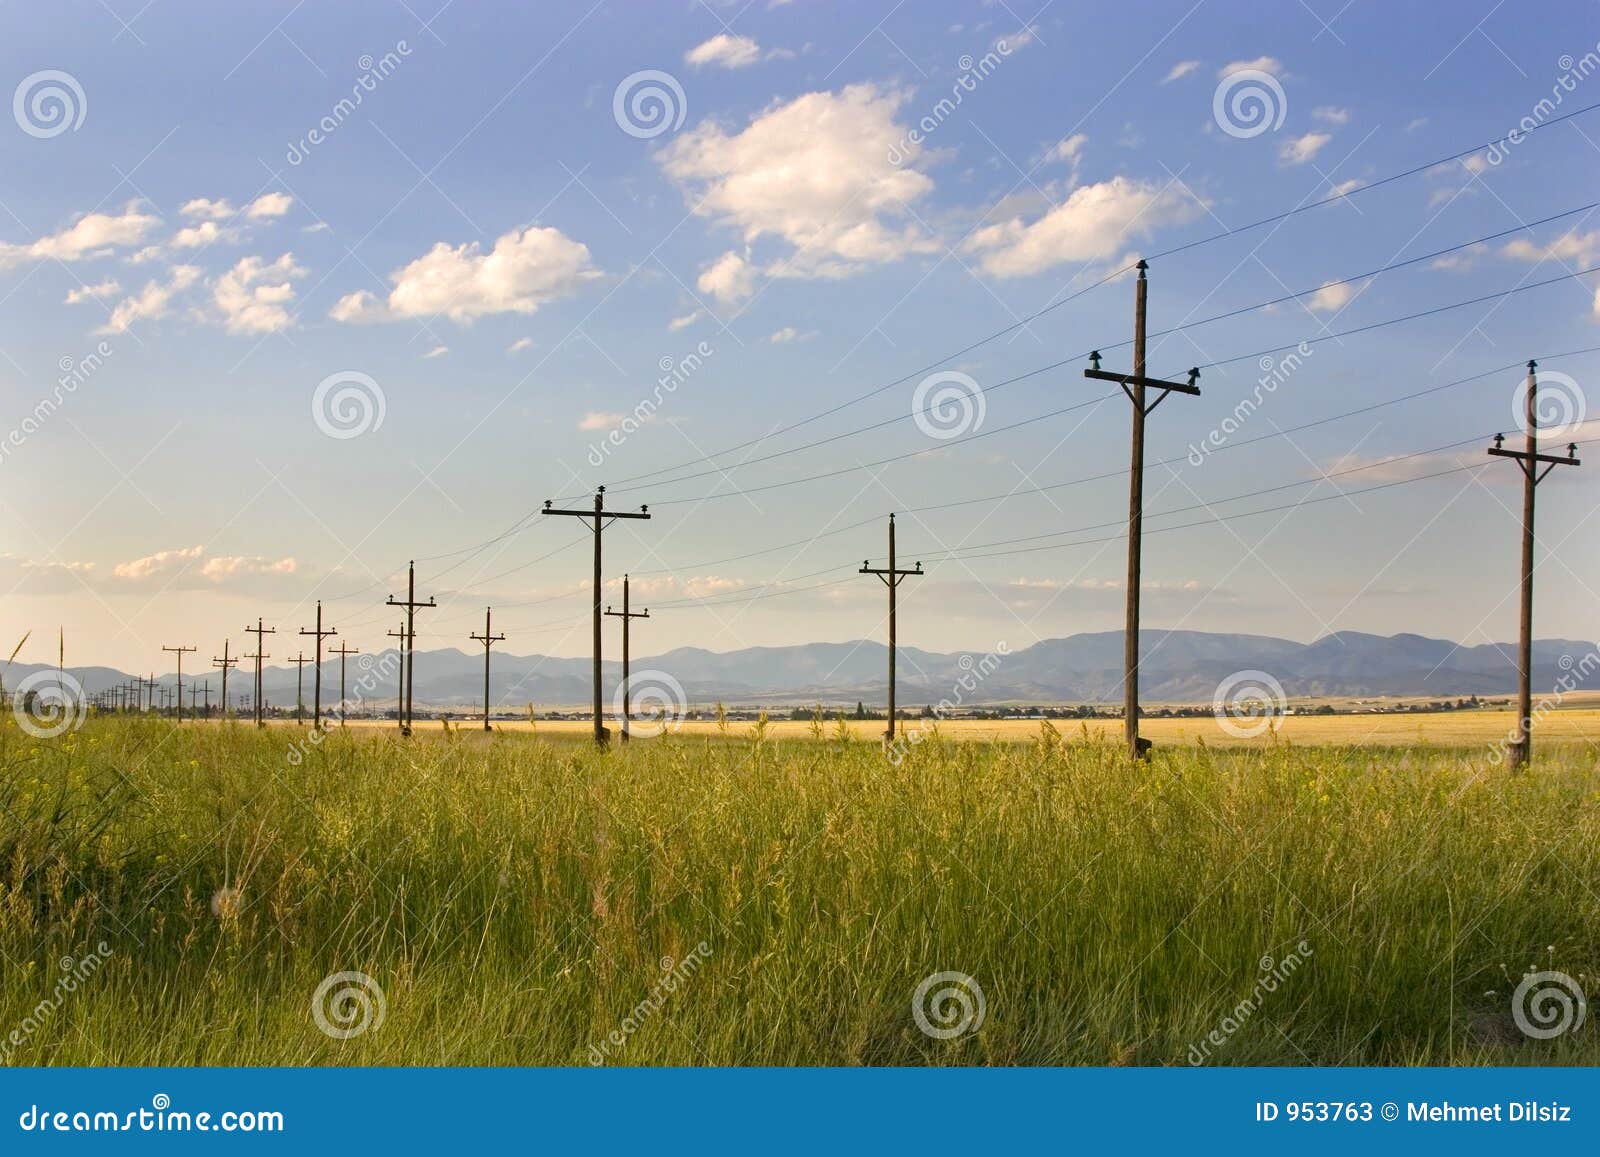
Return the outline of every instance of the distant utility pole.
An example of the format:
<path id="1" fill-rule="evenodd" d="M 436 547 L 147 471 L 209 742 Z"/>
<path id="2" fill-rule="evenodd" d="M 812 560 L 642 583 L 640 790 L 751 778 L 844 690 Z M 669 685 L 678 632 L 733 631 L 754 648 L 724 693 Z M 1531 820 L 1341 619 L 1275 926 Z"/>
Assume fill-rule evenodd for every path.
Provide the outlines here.
<path id="1" fill-rule="evenodd" d="M 859 573 L 878 575 L 888 588 L 889 607 L 888 684 L 888 718 L 884 741 L 891 744 L 895 741 L 896 724 L 897 589 L 906 576 L 923 575 L 920 560 L 912 570 L 897 568 L 895 525 L 895 515 L 890 513 L 888 525 L 888 568 L 871 568 L 868 559 L 864 561 Z"/>
<path id="2" fill-rule="evenodd" d="M 1147 262 L 1139 260 L 1136 284 L 1132 374 L 1125 375 L 1101 370 L 1099 351 L 1091 352 L 1091 368 L 1084 371 L 1086 377 L 1118 383 L 1133 405 L 1129 502 L 1128 558 L 1126 588 L 1124 711 L 1126 738 L 1131 759 L 1143 758 L 1152 744 L 1139 736 L 1139 649 L 1145 425 L 1147 416 L 1172 392 L 1198 396 L 1199 369 L 1190 369 L 1187 384 L 1146 377 L 1146 346 Z M 1146 403 L 1146 389 L 1160 390 L 1154 401 Z"/>
<path id="3" fill-rule="evenodd" d="M 565 509 L 552 509 L 552 500 L 546 500 L 542 513 L 546 515 L 570 516 L 582 519 L 592 527 L 594 538 L 592 602 L 593 625 L 592 664 L 593 690 L 594 738 L 597 745 L 603 746 L 607 743 L 608 733 L 603 721 L 601 671 L 602 663 L 602 584 L 602 532 L 617 519 L 649 519 L 648 505 L 641 505 L 639 512 L 607 512 L 604 507 L 604 486 L 599 486 L 596 491 L 593 510 Z"/>
<path id="4" fill-rule="evenodd" d="M 340 683 L 339 720 L 341 727 L 345 725 L 346 705 L 346 657 L 350 654 L 360 654 L 359 649 L 350 648 L 342 642 L 338 648 L 330 648 L 330 653 L 340 655 Z"/>
<path id="5" fill-rule="evenodd" d="M 245 656 L 255 660 L 255 671 L 253 693 L 254 716 L 257 727 L 265 727 L 264 706 L 262 660 L 270 655 L 263 650 L 262 643 L 264 634 L 275 633 L 276 628 L 263 628 L 262 620 L 259 616 L 256 628 L 245 627 L 245 632 L 256 634 L 257 640 L 254 654 Z"/>
<path id="6" fill-rule="evenodd" d="M 303 665 L 308 659 L 302 651 L 288 661 L 295 663 L 297 667 L 297 693 L 295 715 L 296 720 L 303 719 Z"/>
<path id="7" fill-rule="evenodd" d="M 323 629 L 321 601 L 318 599 L 316 606 L 316 626 L 314 630 L 302 629 L 299 633 L 303 636 L 316 636 L 314 679 L 314 729 L 320 730 L 320 709 L 322 648 L 324 638 L 337 635 L 337 630 L 332 628 Z"/>
<path id="8" fill-rule="evenodd" d="M 1519 699 L 1517 737 L 1510 753 L 1509 764 L 1513 769 L 1525 766 L 1531 758 L 1533 589 L 1535 532 L 1535 494 L 1537 485 L 1558 465 L 1579 465 L 1575 443 L 1568 444 L 1566 458 L 1538 453 L 1536 396 L 1537 392 L 1536 361 L 1527 362 L 1525 426 L 1526 436 L 1524 451 L 1503 449 L 1504 435 L 1497 434 L 1489 455 L 1516 460 L 1524 475 L 1523 527 L 1521 559 L 1521 597 L 1519 655 Z"/>
<path id="9" fill-rule="evenodd" d="M 503 634 L 497 635 L 492 634 L 491 622 L 492 608 L 486 608 L 484 633 L 480 635 L 474 633 L 468 636 L 472 639 L 483 643 L 485 653 L 484 660 L 484 728 L 486 732 L 491 730 L 489 718 L 490 706 L 490 650 L 494 642 L 502 641 L 507 637 Z"/>
<path id="10" fill-rule="evenodd" d="M 628 743 L 631 713 L 630 658 L 630 623 L 633 618 L 649 618 L 648 607 L 639 612 L 630 612 L 630 578 L 625 572 L 623 588 L 623 610 L 615 613 L 608 605 L 605 611 L 605 615 L 622 618 L 622 684 L 623 694 L 621 728 L 621 742 Z"/>
<path id="11" fill-rule="evenodd" d="M 221 702 L 221 718 L 226 719 L 228 715 L 228 678 L 230 668 L 239 662 L 238 658 L 229 658 L 229 640 L 225 638 L 224 653 L 222 657 L 214 657 L 212 661 L 214 667 L 220 667 L 222 671 Z"/>
<path id="12" fill-rule="evenodd" d="M 183 654 L 195 652 L 197 648 L 193 646 L 186 646 L 180 645 L 175 647 L 171 646 L 162 646 L 164 651 L 175 653 L 177 657 L 177 721 L 180 725 L 182 721 L 182 683 L 181 678 L 182 674 L 181 667 Z"/>
<path id="13" fill-rule="evenodd" d="M 387 631 L 388 637 L 398 637 L 400 641 L 398 672 L 397 706 L 396 713 L 401 735 L 409 734 L 404 709 L 405 700 L 406 678 L 405 658 L 407 633 L 406 628 L 406 621 L 402 618 L 399 631 Z"/>
<path id="14" fill-rule="evenodd" d="M 411 734 L 414 681 L 415 613 L 418 608 L 432 608 L 437 605 L 431 595 L 426 602 L 419 602 L 415 596 L 415 585 L 414 560 L 408 564 L 408 580 L 407 597 L 403 602 L 390 595 L 386 605 L 404 607 L 407 613 L 406 636 L 402 641 L 403 650 L 402 659 L 405 668 L 403 718 L 401 729 L 403 735 Z"/>

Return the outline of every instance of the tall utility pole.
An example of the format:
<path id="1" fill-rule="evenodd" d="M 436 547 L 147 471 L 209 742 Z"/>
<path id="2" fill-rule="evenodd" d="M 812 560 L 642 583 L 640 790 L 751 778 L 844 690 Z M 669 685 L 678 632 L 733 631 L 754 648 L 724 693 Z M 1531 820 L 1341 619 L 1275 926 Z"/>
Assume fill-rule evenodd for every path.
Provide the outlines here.
<path id="1" fill-rule="evenodd" d="M 503 634 L 497 635 L 492 634 L 491 622 L 492 608 L 486 608 L 484 633 L 480 635 L 474 633 L 468 636 L 472 639 L 483 643 L 485 653 L 484 660 L 484 728 L 486 732 L 491 730 L 489 715 L 490 711 L 490 650 L 494 642 L 502 641 L 507 637 Z"/>
<path id="2" fill-rule="evenodd" d="M 625 572 L 623 587 L 623 610 L 615 613 L 608 605 L 605 611 L 605 615 L 622 618 L 622 695 L 621 742 L 628 743 L 631 712 L 630 659 L 630 623 L 633 618 L 649 618 L 648 607 L 639 612 L 630 612 L 630 578 Z"/>
<path id="3" fill-rule="evenodd" d="M 1503 449 L 1504 435 L 1497 434 L 1489 455 L 1516 460 L 1524 475 L 1523 528 L 1521 558 L 1521 596 L 1518 664 L 1519 672 L 1519 699 L 1517 735 L 1508 759 L 1512 769 L 1524 767 L 1531 758 L 1533 590 L 1535 533 L 1535 494 L 1537 485 L 1558 465 L 1579 465 L 1575 443 L 1568 444 L 1566 458 L 1538 452 L 1536 395 L 1537 391 L 1536 361 L 1527 362 L 1525 413 L 1525 450 L 1519 451 Z"/>
<path id="4" fill-rule="evenodd" d="M 1124 710 L 1126 738 L 1131 759 L 1143 758 L 1152 744 L 1139 736 L 1139 668 L 1140 594 L 1142 555 L 1142 514 L 1145 438 L 1146 417 L 1172 392 L 1198 396 L 1199 369 L 1191 369 L 1187 384 L 1146 377 L 1146 343 L 1147 263 L 1140 259 L 1136 284 L 1132 374 L 1125 375 L 1101 370 L 1098 350 L 1091 354 L 1091 368 L 1084 371 L 1086 377 L 1118 383 L 1133 405 L 1129 501 L 1128 559 L 1126 589 Z M 1148 388 L 1159 391 L 1153 402 L 1146 402 Z"/>
<path id="5" fill-rule="evenodd" d="M 402 618 L 399 631 L 387 631 L 388 637 L 396 637 L 400 640 L 399 647 L 397 702 L 396 714 L 401 735 L 409 734 L 404 711 L 405 702 L 406 675 L 405 662 L 407 632 L 406 621 Z"/>
<path id="6" fill-rule="evenodd" d="M 299 633 L 303 636 L 316 636 L 314 679 L 314 729 L 320 730 L 320 705 L 322 652 L 323 638 L 336 635 L 338 630 L 331 628 L 324 630 L 322 626 L 322 614 L 321 601 L 318 599 L 316 606 L 316 626 L 314 630 L 301 629 Z"/>
<path id="7" fill-rule="evenodd" d="M 338 648 L 330 648 L 330 653 L 340 655 L 340 680 L 339 721 L 341 727 L 345 725 L 346 705 L 346 657 L 350 654 L 360 654 L 359 649 L 350 648 L 342 642 Z"/>
<path id="8" fill-rule="evenodd" d="M 197 647 L 180 645 L 175 647 L 171 646 L 162 646 L 163 651 L 175 653 L 177 657 L 177 723 L 182 724 L 182 696 L 181 667 L 183 654 L 197 651 Z"/>
<path id="9" fill-rule="evenodd" d="M 889 608 L 888 683 L 888 719 L 884 738 L 886 743 L 894 743 L 896 728 L 897 589 L 906 576 L 923 575 L 920 560 L 912 570 L 897 568 L 895 518 L 891 512 L 888 524 L 888 568 L 871 568 L 868 559 L 864 561 L 859 573 L 878 575 L 888 588 Z"/>
<path id="10" fill-rule="evenodd" d="M 415 612 L 420 607 L 432 608 L 437 605 L 431 595 L 426 602 L 419 602 L 415 596 L 414 560 L 408 564 L 408 587 L 406 600 L 402 601 L 390 595 L 386 605 L 405 607 L 407 614 L 405 631 L 407 636 L 402 641 L 403 651 L 402 660 L 405 667 L 403 720 L 401 728 L 402 734 L 409 735 L 411 731 L 414 682 Z"/>
<path id="11" fill-rule="evenodd" d="M 156 680 L 152 671 L 148 677 L 145 686 L 149 693 L 147 704 L 147 710 L 154 712 L 156 709 L 155 697 L 159 689 L 159 685 Z"/>
<path id="12" fill-rule="evenodd" d="M 209 717 L 210 712 L 209 689 L 209 678 L 204 682 L 203 689 L 204 694 L 203 703 L 203 711 L 205 716 Z"/>
<path id="13" fill-rule="evenodd" d="M 303 719 L 303 665 L 308 659 L 304 654 L 302 649 L 297 655 L 289 660 L 297 665 L 297 693 L 295 715 L 296 720 Z"/>
<path id="14" fill-rule="evenodd" d="M 262 659 L 271 656 L 263 650 L 262 643 L 264 634 L 275 633 L 276 628 L 263 628 L 262 620 L 259 616 L 256 628 L 245 627 L 245 631 L 256 635 L 257 640 L 254 654 L 246 656 L 255 660 L 255 670 L 253 694 L 254 713 L 255 721 L 258 727 L 265 727 L 263 706 L 264 699 L 262 680 Z"/>
<path id="15" fill-rule="evenodd" d="M 220 667 L 222 671 L 221 702 L 221 717 L 226 720 L 229 708 L 227 687 L 230 668 L 239 662 L 238 658 L 229 658 L 229 640 L 225 638 L 224 651 L 222 658 L 214 657 L 212 661 L 214 667 Z"/>
<path id="16" fill-rule="evenodd" d="M 551 500 L 546 500 L 542 513 L 546 515 L 572 516 L 582 519 L 592 527 L 594 537 L 592 591 L 593 636 L 592 655 L 594 738 L 597 745 L 603 746 L 607 743 L 608 733 L 603 720 L 601 672 L 602 662 L 602 584 L 602 532 L 617 519 L 649 519 L 648 505 L 641 505 L 639 512 L 607 512 L 604 507 L 604 485 L 596 490 L 593 510 L 553 509 Z"/>

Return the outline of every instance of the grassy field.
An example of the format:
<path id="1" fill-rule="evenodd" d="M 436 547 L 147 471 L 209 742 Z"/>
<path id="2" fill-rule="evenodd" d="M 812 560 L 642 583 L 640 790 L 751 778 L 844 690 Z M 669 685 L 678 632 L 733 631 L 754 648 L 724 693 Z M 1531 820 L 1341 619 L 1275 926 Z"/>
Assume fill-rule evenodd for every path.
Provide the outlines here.
<path id="1" fill-rule="evenodd" d="M 1600 989 L 1600 774 L 1592 742 L 1547 743 L 1529 774 L 1511 775 L 1471 748 L 1307 746 L 1281 738 L 1238 747 L 1164 745 L 1138 766 L 1090 730 L 1031 728 L 1002 743 L 929 739 L 894 765 L 875 744 L 836 735 L 671 735 L 602 754 L 542 723 L 536 734 L 424 728 L 407 744 L 386 729 L 358 728 L 311 743 L 305 730 L 96 718 L 57 740 L 26 736 L 7 713 L 0 725 L 0 1045 L 6 1064 L 1356 1064 L 1600 1063 L 1596 1024 L 1544 1041 L 1525 1036 L 1512 1019 L 1511 993 L 1526 970 L 1559 970 Z"/>

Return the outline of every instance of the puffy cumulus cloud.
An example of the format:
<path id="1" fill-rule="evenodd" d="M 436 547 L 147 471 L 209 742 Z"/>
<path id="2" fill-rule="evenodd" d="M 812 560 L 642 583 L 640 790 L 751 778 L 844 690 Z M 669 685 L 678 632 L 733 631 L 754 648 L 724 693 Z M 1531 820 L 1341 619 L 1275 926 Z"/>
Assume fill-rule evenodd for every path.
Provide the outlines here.
<path id="1" fill-rule="evenodd" d="M 121 291 L 121 284 L 112 277 L 95 284 L 83 285 L 68 292 L 64 304 L 78 304 L 90 300 L 98 300 L 114 296 Z"/>
<path id="2" fill-rule="evenodd" d="M 7 553 L 0 553 L 0 579 L 12 594 L 52 594 L 81 591 L 86 583 L 94 577 L 95 564 L 91 562 L 44 560 L 35 560 Z"/>
<path id="3" fill-rule="evenodd" d="M 160 218 L 141 209 L 139 201 L 128 204 L 120 214 L 87 213 L 60 231 L 26 243 L 0 242 L 0 268 L 10 267 L 29 259 L 55 259 L 66 262 L 104 254 L 138 245 L 160 224 Z"/>
<path id="4" fill-rule="evenodd" d="M 770 107 L 737 133 L 709 121 L 680 136 L 658 154 L 663 170 L 682 188 L 693 212 L 738 230 L 747 246 L 769 237 L 787 242 L 793 252 L 766 272 L 775 277 L 840 277 L 936 247 L 911 218 L 910 206 L 931 192 L 934 182 L 916 166 L 924 154 L 896 118 L 908 94 L 864 82 L 835 92 L 813 92 Z M 749 292 L 755 278 L 729 253 L 702 276 L 700 288 L 726 298 Z"/>
<path id="5" fill-rule="evenodd" d="M 1354 297 L 1357 287 L 1350 283 L 1329 283 L 1324 284 L 1307 298 L 1307 304 L 1310 309 L 1319 312 L 1338 312 Z"/>
<path id="6" fill-rule="evenodd" d="M 455 246 L 440 242 L 424 255 L 389 276 L 394 288 L 384 300 L 365 290 L 345 296 L 329 311 L 332 319 L 349 323 L 442 315 L 464 324 L 478 317 L 501 313 L 533 314 L 542 304 L 560 297 L 601 276 L 592 264 L 588 248 L 554 228 L 530 227 L 505 233 L 486 254 L 477 242 Z"/>
<path id="7" fill-rule="evenodd" d="M 1285 73 L 1280 61 L 1270 56 L 1262 56 L 1254 59 L 1233 61 L 1223 66 L 1218 72 L 1218 78 L 1224 78 L 1240 71 L 1260 71 L 1280 77 Z"/>
<path id="8" fill-rule="evenodd" d="M 1506 243 L 1501 252 L 1504 257 L 1536 263 L 1549 259 L 1591 266 L 1600 255 L 1600 230 L 1584 234 L 1573 231 L 1562 235 L 1548 244 L 1540 245 L 1526 238 L 1517 238 Z"/>
<path id="9" fill-rule="evenodd" d="M 729 251 L 704 268 L 696 280 L 697 288 L 723 301 L 738 301 L 750 295 L 754 290 L 758 272 L 743 255 L 734 251 Z M 690 315 L 687 326 L 695 315 Z"/>
<path id="10" fill-rule="evenodd" d="M 1048 162 L 1056 161 L 1076 164 L 1080 157 L 1082 150 L 1088 139 L 1086 134 L 1080 133 L 1075 133 L 1059 141 L 1046 154 L 1044 159 Z"/>
<path id="11" fill-rule="evenodd" d="M 1150 236 L 1157 228 L 1193 219 L 1200 206 L 1171 187 L 1119 176 L 1107 181 L 1078 187 L 1063 201 L 1029 224 L 1018 217 L 977 230 L 965 245 L 968 250 L 981 254 L 981 267 L 996 277 L 1016 277 L 1033 275 L 1067 262 L 1093 262 L 1111 260 L 1134 238 Z"/>
<path id="12" fill-rule="evenodd" d="M 1349 122 L 1350 116 L 1348 109 L 1336 106 L 1320 106 L 1312 110 L 1313 117 L 1330 124 L 1343 126 Z"/>
<path id="13" fill-rule="evenodd" d="M 237 231 L 224 228 L 213 221 L 208 220 L 179 230 L 172 238 L 170 244 L 174 249 L 191 249 L 204 247 L 223 240 L 232 241 L 238 238 Z"/>
<path id="14" fill-rule="evenodd" d="M 262 220 L 280 217 L 286 214 L 294 202 L 293 196 L 280 192 L 266 193 L 252 201 L 241 210 L 236 209 L 227 199 L 194 198 L 181 206 L 179 213 L 187 219 L 218 222 L 241 215 L 251 220 Z"/>
<path id="15" fill-rule="evenodd" d="M 295 263 L 292 254 L 286 253 L 269 264 L 256 256 L 245 257 L 212 283 L 212 297 L 228 332 L 240 334 L 264 334 L 284 331 L 294 323 L 288 308 L 295 298 L 292 280 L 305 275 L 305 270 Z"/>
<path id="16" fill-rule="evenodd" d="M 287 556 L 274 561 L 260 556 L 218 556 L 206 560 L 199 571 L 200 577 L 213 582 L 220 582 L 235 578 L 262 575 L 293 575 L 298 569 L 298 562 L 293 556 Z"/>
<path id="17" fill-rule="evenodd" d="M 204 546 L 198 546 L 165 550 L 127 562 L 114 564 L 112 574 L 114 578 L 128 580 L 140 580 L 173 573 L 184 569 L 203 554 Z"/>
<path id="18" fill-rule="evenodd" d="M 246 207 L 243 215 L 252 220 L 274 219 L 286 215 L 293 204 L 293 199 L 290 195 L 279 192 L 265 194 L 257 198 Z"/>
<path id="19" fill-rule="evenodd" d="M 599 412 L 592 411 L 585 414 L 580 420 L 577 428 L 582 431 L 608 430 L 615 427 L 622 422 L 624 415 L 619 413 Z"/>
<path id="20" fill-rule="evenodd" d="M 158 319 L 169 316 L 174 298 L 198 282 L 202 272 L 197 266 L 181 265 L 170 268 L 166 280 L 152 279 L 137 293 L 127 296 L 114 307 L 106 323 L 95 332 L 102 333 L 125 333 L 136 321 Z"/>
<path id="21" fill-rule="evenodd" d="M 755 40 L 747 36 L 721 33 L 698 45 L 685 54 L 685 62 L 696 67 L 711 65 L 732 69 L 746 67 L 757 63 L 761 57 L 759 45 Z"/>
<path id="22" fill-rule="evenodd" d="M 226 199 L 213 200 L 208 198 L 200 197 L 186 202 L 179 208 L 180 215 L 188 219 L 218 221 L 226 219 L 234 215 L 236 211 Z"/>
<path id="23" fill-rule="evenodd" d="M 1313 160 L 1332 138 L 1331 134 L 1319 132 L 1311 132 L 1298 137 L 1289 139 L 1280 145 L 1278 154 L 1280 163 L 1287 165 L 1298 165 L 1305 164 Z"/>

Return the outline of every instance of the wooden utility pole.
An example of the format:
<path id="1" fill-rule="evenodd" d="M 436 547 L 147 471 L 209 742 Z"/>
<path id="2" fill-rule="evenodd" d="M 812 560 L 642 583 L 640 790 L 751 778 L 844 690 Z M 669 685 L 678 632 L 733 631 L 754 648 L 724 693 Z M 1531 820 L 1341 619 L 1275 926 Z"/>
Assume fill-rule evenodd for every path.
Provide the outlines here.
<path id="1" fill-rule="evenodd" d="M 322 624 L 322 614 L 321 601 L 318 599 L 316 606 L 316 625 L 314 630 L 301 629 L 299 633 L 303 636 L 315 635 L 314 700 L 314 729 L 320 730 L 320 706 L 322 655 L 322 647 L 324 638 L 337 635 L 337 630 L 332 628 L 324 630 Z"/>
<path id="2" fill-rule="evenodd" d="M 402 618 L 399 631 L 387 631 L 388 636 L 400 638 L 399 649 L 397 703 L 396 713 L 401 735 L 408 734 L 404 708 L 405 700 L 406 676 L 405 659 L 407 634 L 406 629 L 406 621 Z"/>
<path id="3" fill-rule="evenodd" d="M 195 652 L 197 648 L 193 646 L 180 646 L 162 646 L 163 651 L 175 653 L 177 657 L 177 721 L 180 725 L 182 721 L 182 696 L 181 667 L 183 654 Z"/>
<path id="4" fill-rule="evenodd" d="M 621 741 L 626 744 L 630 739 L 631 700 L 630 669 L 630 621 L 635 618 L 650 618 L 648 608 L 635 613 L 630 610 L 630 578 L 625 572 L 623 587 L 623 610 L 615 613 L 608 605 L 605 611 L 605 615 L 622 618 L 622 686 Z"/>
<path id="5" fill-rule="evenodd" d="M 229 640 L 225 638 L 224 651 L 222 658 L 214 657 L 212 661 L 214 667 L 220 667 L 222 671 L 221 702 L 221 717 L 226 720 L 229 711 L 228 690 L 228 678 L 230 668 L 239 662 L 238 658 L 229 658 Z"/>
<path id="6" fill-rule="evenodd" d="M 259 616 L 256 628 L 245 627 L 245 631 L 256 635 L 257 640 L 254 654 L 245 656 L 255 660 L 255 669 L 253 693 L 254 716 L 257 727 L 265 727 L 264 707 L 262 659 L 271 656 L 263 650 L 262 643 L 264 634 L 275 633 L 276 628 L 263 628 L 262 620 Z"/>
<path id="7" fill-rule="evenodd" d="M 345 725 L 346 705 L 346 657 L 350 654 L 360 654 L 359 649 L 352 649 L 342 642 L 338 648 L 330 648 L 330 653 L 340 655 L 340 679 L 339 720 L 341 728 Z"/>
<path id="8" fill-rule="evenodd" d="M 1537 485 L 1558 465 L 1579 465 L 1575 443 L 1568 444 L 1566 458 L 1540 453 L 1538 449 L 1536 396 L 1537 392 L 1536 361 L 1527 362 L 1525 413 L 1525 448 L 1521 451 L 1503 449 L 1504 435 L 1497 434 L 1489 455 L 1516 460 L 1524 475 L 1523 525 L 1522 530 L 1520 632 L 1518 660 L 1519 678 L 1519 700 L 1517 734 L 1507 761 L 1513 770 L 1525 766 L 1531 758 L 1532 688 L 1533 595 L 1535 531 L 1535 495 Z"/>
<path id="9" fill-rule="evenodd" d="M 304 654 L 303 650 L 289 660 L 297 665 L 297 693 L 295 715 L 296 720 L 303 720 L 303 665 L 308 659 Z"/>
<path id="10" fill-rule="evenodd" d="M 496 635 L 492 633 L 491 622 L 492 608 L 486 608 L 484 633 L 480 635 L 473 633 L 469 637 L 484 644 L 484 721 L 483 726 L 485 731 L 491 731 L 489 718 L 490 708 L 490 650 L 494 642 L 505 640 L 505 634 Z"/>
<path id="11" fill-rule="evenodd" d="M 1091 354 L 1091 368 L 1084 371 L 1086 377 L 1119 383 L 1133 406 L 1129 500 L 1128 551 L 1126 589 L 1124 710 L 1126 739 L 1131 759 L 1143 758 L 1152 744 L 1139 736 L 1139 699 L 1138 695 L 1142 550 L 1142 511 L 1146 417 L 1172 392 L 1199 396 L 1199 369 L 1191 369 L 1187 384 L 1146 377 L 1146 346 L 1147 262 L 1139 260 L 1136 284 L 1132 374 L 1125 375 L 1101 370 L 1098 350 Z M 1159 391 L 1154 400 L 1147 403 L 1147 388 Z"/>
<path id="12" fill-rule="evenodd" d="M 594 538 L 593 553 L 592 604 L 593 625 L 592 634 L 593 721 L 595 742 L 602 747 L 607 743 L 608 733 L 603 721 L 601 672 L 602 664 L 602 584 L 602 532 L 617 519 L 649 519 L 648 505 L 641 505 L 639 512 L 607 512 L 604 507 L 604 485 L 596 490 L 593 510 L 567 509 L 552 509 L 552 500 L 546 500 L 542 513 L 546 515 L 571 516 L 585 520 L 592 528 Z"/>
<path id="13" fill-rule="evenodd" d="M 405 607 L 407 615 L 402 660 L 405 669 L 403 719 L 401 730 L 403 735 L 411 734 L 414 681 L 415 623 L 415 611 L 420 607 L 432 608 L 437 605 L 431 595 L 426 602 L 419 602 L 415 597 L 414 561 L 408 564 L 408 593 L 404 602 L 390 595 L 386 605 Z"/>
<path id="14" fill-rule="evenodd" d="M 897 588 L 905 577 L 924 574 L 919 560 L 911 570 L 897 568 L 895 517 L 891 512 L 888 525 L 888 568 L 871 568 L 868 559 L 864 561 L 859 573 L 878 575 L 888 588 L 889 606 L 888 687 L 888 719 L 884 738 L 886 743 L 894 743 L 896 728 L 896 687 L 897 623 Z"/>

